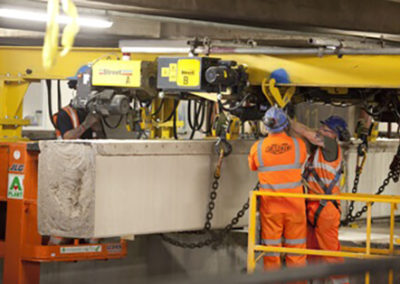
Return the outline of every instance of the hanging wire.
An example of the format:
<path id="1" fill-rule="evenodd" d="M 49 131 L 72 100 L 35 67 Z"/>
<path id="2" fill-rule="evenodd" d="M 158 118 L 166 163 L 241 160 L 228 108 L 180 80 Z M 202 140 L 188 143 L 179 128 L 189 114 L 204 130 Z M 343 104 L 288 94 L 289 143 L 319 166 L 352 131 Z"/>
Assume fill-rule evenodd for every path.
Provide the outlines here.
<path id="1" fill-rule="evenodd" d="M 54 128 L 56 129 L 57 127 L 54 121 L 53 120 L 52 102 L 52 91 L 51 80 L 46 80 L 47 91 L 48 99 L 48 108 L 49 118 Z"/>
<path id="2" fill-rule="evenodd" d="M 117 123 L 114 125 L 109 124 L 109 122 L 108 122 L 106 117 L 103 117 L 103 121 L 106 126 L 111 129 L 115 129 L 118 128 L 118 127 L 121 123 L 124 115 L 120 115 L 120 117 Z"/>

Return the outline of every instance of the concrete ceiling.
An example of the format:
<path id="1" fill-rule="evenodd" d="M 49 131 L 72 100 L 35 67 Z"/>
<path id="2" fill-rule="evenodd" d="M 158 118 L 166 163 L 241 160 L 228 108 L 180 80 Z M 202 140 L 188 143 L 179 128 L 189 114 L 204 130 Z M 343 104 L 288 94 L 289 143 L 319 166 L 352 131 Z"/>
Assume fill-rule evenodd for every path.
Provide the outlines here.
<path id="1" fill-rule="evenodd" d="M 251 39 L 271 45 L 290 46 L 307 46 L 309 37 L 334 38 L 352 42 L 365 42 L 379 46 L 384 40 L 388 46 L 400 44 L 400 22 L 397 17 L 400 13 L 400 1 L 394 0 L 256 0 L 118 0 L 107 0 L 75 0 L 80 15 L 93 15 L 106 17 L 114 22 L 111 28 L 102 30 L 82 28 L 76 40 L 76 46 L 118 46 L 119 39 L 176 39 L 200 37 L 208 37 L 214 39 L 247 41 Z M 0 44 L 42 45 L 45 24 L 41 24 L 0 18 Z M 46 0 L 2 0 L 0 6 L 46 11 Z"/>

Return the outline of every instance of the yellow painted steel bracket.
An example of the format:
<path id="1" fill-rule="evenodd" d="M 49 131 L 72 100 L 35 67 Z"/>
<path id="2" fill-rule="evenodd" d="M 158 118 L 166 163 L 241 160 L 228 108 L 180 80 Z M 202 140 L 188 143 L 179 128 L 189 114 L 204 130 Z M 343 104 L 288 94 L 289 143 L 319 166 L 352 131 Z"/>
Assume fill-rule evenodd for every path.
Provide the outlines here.
<path id="1" fill-rule="evenodd" d="M 29 125 L 30 121 L 22 118 L 23 114 L 22 109 L 23 99 L 26 91 L 30 83 L 22 80 L 18 81 L 10 81 L 0 80 L 0 141 L 6 141 L 13 142 L 23 140 L 21 137 L 22 131 L 21 126 L 25 125 Z"/>
<path id="2" fill-rule="evenodd" d="M 122 55 L 118 49 L 102 48 L 74 48 L 65 56 L 59 58 L 56 65 L 47 70 L 43 67 L 42 60 L 41 47 L 6 47 L 4 46 L 0 48 L 0 141 L 18 141 L 23 140 L 21 126 L 29 125 L 29 120 L 22 119 L 23 113 L 23 99 L 26 91 L 31 82 L 36 82 L 42 79 L 64 79 L 75 74 L 79 67 L 90 62 L 111 54 Z"/>
<path id="3" fill-rule="evenodd" d="M 73 48 L 66 56 L 58 58 L 57 63 L 48 70 L 45 70 L 42 64 L 42 47 L 30 47 L 0 46 L 0 80 L 15 81 L 25 80 L 28 81 L 35 81 L 45 79 L 58 79 L 63 80 L 70 76 L 74 76 L 76 72 L 81 66 L 108 56 L 118 57 L 122 57 L 122 54 L 118 48 Z M 61 47 L 57 49 L 61 52 Z"/>
<path id="4" fill-rule="evenodd" d="M 284 108 L 291 100 L 295 92 L 295 87 L 293 86 L 288 87 L 284 94 L 282 95 L 278 87 L 276 87 L 276 82 L 273 78 L 269 80 L 268 79 L 264 79 L 261 84 L 261 87 L 264 94 L 268 100 L 271 105 L 273 105 L 277 104 L 279 107 Z"/>

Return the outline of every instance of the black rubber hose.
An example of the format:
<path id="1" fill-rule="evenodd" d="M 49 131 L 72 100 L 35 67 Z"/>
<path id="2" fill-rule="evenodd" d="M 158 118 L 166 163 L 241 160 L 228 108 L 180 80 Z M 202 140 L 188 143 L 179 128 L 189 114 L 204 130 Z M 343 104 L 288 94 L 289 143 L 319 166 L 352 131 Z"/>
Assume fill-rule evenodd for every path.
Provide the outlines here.
<path id="1" fill-rule="evenodd" d="M 206 104 L 204 100 L 200 101 L 201 102 L 194 101 L 194 117 L 192 122 L 192 111 L 191 100 L 189 100 L 188 107 L 188 123 L 192 131 L 190 135 L 189 139 L 192 140 L 194 136 L 196 131 L 201 131 L 202 126 L 204 125 L 206 108 Z"/>
<path id="2" fill-rule="evenodd" d="M 198 117 L 200 113 L 201 109 L 201 105 L 197 106 L 197 101 L 194 101 L 194 117 L 193 124 L 189 124 L 191 127 L 192 131 L 190 135 L 189 139 L 192 140 L 195 134 L 198 129 Z M 191 118 L 191 110 L 190 112 L 190 120 Z M 190 107 L 191 109 L 191 106 Z"/>
<path id="3" fill-rule="evenodd" d="M 164 103 L 164 99 L 162 99 L 159 106 L 155 111 L 155 112 L 151 114 L 151 116 L 155 116 L 156 115 L 160 112 L 162 108 Z"/>
<path id="4" fill-rule="evenodd" d="M 111 126 L 108 122 L 106 117 L 103 118 L 103 120 L 104 124 L 110 129 L 115 129 L 119 126 L 122 121 L 123 117 L 123 115 L 120 115 L 120 117 L 117 123 L 115 124 L 117 125 Z"/>
<path id="5" fill-rule="evenodd" d="M 177 100 L 175 100 L 173 109 L 171 113 L 163 122 L 164 123 L 170 120 L 171 120 L 171 119 L 173 116 L 176 110 L 179 103 L 179 101 Z"/>
<path id="6" fill-rule="evenodd" d="M 189 139 L 192 140 L 195 134 L 196 130 L 191 121 L 191 100 L 189 100 L 188 107 L 188 123 L 191 130 L 191 135 L 190 133 Z"/>
<path id="7" fill-rule="evenodd" d="M 205 118 L 205 101 L 201 101 L 199 107 L 199 114 L 200 116 L 200 112 L 201 110 L 200 122 L 198 122 L 198 118 L 196 118 L 196 121 L 198 124 L 196 128 L 196 130 L 201 130 L 201 129 L 203 126 Z"/>
<path id="8" fill-rule="evenodd" d="M 48 101 L 48 111 L 50 120 L 54 128 L 57 129 L 57 127 L 54 121 L 53 120 L 52 102 L 52 91 L 51 80 L 46 80 L 47 89 Z"/>
<path id="9" fill-rule="evenodd" d="M 228 112 L 236 110 L 240 107 L 241 107 L 244 102 L 251 96 L 254 94 L 249 94 L 245 96 L 238 104 L 233 107 L 229 108 L 230 107 L 224 107 L 223 103 L 219 100 L 218 102 L 221 109 L 225 111 L 230 111 Z"/>
<path id="10" fill-rule="evenodd" d="M 195 129 L 194 128 L 191 120 L 191 100 L 188 100 L 188 104 L 187 115 L 188 123 L 191 130 Z"/>
<path id="11" fill-rule="evenodd" d="M 60 80 L 57 80 L 57 96 L 58 102 L 57 100 L 58 106 L 58 111 L 59 113 L 62 107 L 62 101 L 61 86 Z"/>
<path id="12" fill-rule="evenodd" d="M 177 109 L 175 109 L 173 117 L 173 133 L 175 140 L 178 140 L 177 129 Z"/>

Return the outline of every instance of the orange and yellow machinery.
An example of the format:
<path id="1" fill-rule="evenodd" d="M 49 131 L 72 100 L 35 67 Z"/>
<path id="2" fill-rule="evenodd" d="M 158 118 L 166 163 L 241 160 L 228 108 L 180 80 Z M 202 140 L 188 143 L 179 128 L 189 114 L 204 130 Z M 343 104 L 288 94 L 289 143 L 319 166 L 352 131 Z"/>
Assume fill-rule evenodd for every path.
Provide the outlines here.
<path id="1" fill-rule="evenodd" d="M 42 49 L 37 47 L 0 47 L 0 142 L 0 196 L 0 256 L 4 257 L 4 283 L 38 283 L 40 276 L 40 263 L 52 261 L 73 261 L 118 258 L 126 256 L 126 245 L 124 241 L 108 244 L 82 244 L 76 239 L 72 245 L 53 246 L 45 245 L 44 237 L 40 236 L 37 229 L 37 177 L 38 149 L 35 143 L 22 142 L 22 126 L 30 124 L 28 120 L 23 119 L 23 98 L 30 83 L 45 79 L 62 80 L 73 75 L 82 65 L 102 58 L 123 56 L 120 49 L 73 48 L 66 56 L 58 58 L 57 65 L 46 71 L 41 64 Z M 380 98 L 398 99 L 398 87 L 400 83 L 399 55 L 348 55 L 340 57 L 333 55 L 320 56 L 312 55 L 277 54 L 273 55 L 267 53 L 253 54 L 214 54 L 222 60 L 236 61 L 247 68 L 249 85 L 256 88 L 271 103 L 276 102 L 282 107 L 294 98 L 318 100 L 318 96 L 309 93 L 310 89 L 329 88 L 328 92 L 323 90 L 323 99 L 327 98 L 331 101 L 350 101 L 354 99 L 359 101 L 371 97 L 371 101 L 378 100 L 378 104 L 386 104 Z M 277 83 L 274 79 L 266 80 L 275 71 L 284 68 L 290 79 L 290 83 Z M 132 60 L 155 61 L 163 54 L 149 53 L 132 54 Z M 165 136 L 171 136 L 171 125 L 151 124 L 156 131 L 166 129 Z M 167 54 L 175 57 L 183 54 Z M 172 109 L 172 100 L 168 107 Z"/>
<path id="2" fill-rule="evenodd" d="M 81 244 L 79 239 L 75 239 L 71 245 L 46 245 L 46 237 L 39 235 L 37 225 L 37 205 L 38 157 L 39 151 L 37 142 L 0 142 L 0 149 L 0 257 L 4 257 L 3 276 L 3 283 L 40 283 L 40 262 L 65 261 L 104 260 L 126 257 L 127 247 L 124 240 L 115 243 Z"/>
<path id="3" fill-rule="evenodd" d="M 6 47 L 1 49 L 0 80 L 0 256 L 4 258 L 3 275 L 3 283 L 40 283 L 40 263 L 44 262 L 61 261 L 103 260 L 125 257 L 127 253 L 127 246 L 124 240 L 115 243 L 85 244 L 76 239 L 70 245 L 46 245 L 47 237 L 39 235 L 37 225 L 37 199 L 38 161 L 39 149 L 37 143 L 29 142 L 21 136 L 22 125 L 28 125 L 29 121 L 22 118 L 23 100 L 26 91 L 30 83 L 44 79 L 63 79 L 73 74 L 79 66 L 106 54 L 116 53 L 117 49 L 81 49 L 60 60 L 60 64 L 48 71 L 44 70 L 40 62 L 41 48 L 28 48 Z"/>

